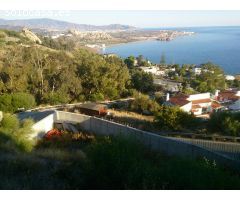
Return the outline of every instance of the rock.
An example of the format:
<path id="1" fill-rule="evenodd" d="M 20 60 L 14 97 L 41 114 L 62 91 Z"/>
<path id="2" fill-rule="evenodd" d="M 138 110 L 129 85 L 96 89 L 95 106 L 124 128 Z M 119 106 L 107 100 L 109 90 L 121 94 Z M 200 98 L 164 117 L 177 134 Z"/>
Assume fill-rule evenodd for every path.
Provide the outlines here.
<path id="1" fill-rule="evenodd" d="M 22 33 L 21 32 L 22 36 L 23 36 L 36 43 L 41 44 L 42 44 L 42 42 L 38 37 L 38 36 L 28 29 L 27 28 L 23 28 Z"/>

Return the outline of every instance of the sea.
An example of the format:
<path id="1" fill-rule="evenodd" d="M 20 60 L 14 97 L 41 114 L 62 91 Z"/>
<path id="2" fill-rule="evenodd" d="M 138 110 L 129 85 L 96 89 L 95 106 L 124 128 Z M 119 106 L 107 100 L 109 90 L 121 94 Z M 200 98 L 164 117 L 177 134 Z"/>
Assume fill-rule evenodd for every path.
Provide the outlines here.
<path id="1" fill-rule="evenodd" d="M 225 74 L 235 75 L 240 73 L 240 26 L 230 27 L 209 27 L 175 28 L 169 28 L 168 30 L 190 31 L 196 33 L 190 36 L 186 36 L 178 37 L 171 41 L 160 41 L 152 40 L 133 42 L 115 45 L 107 47 L 101 53 L 114 53 L 118 55 L 123 58 L 125 58 L 131 55 L 135 56 L 142 55 L 149 60 L 154 63 L 159 63 L 163 54 L 164 54 L 167 64 L 193 64 L 197 65 L 208 62 L 212 62 L 220 66 L 225 72 Z M 165 29 L 147 29 L 150 30 L 167 30 Z"/>

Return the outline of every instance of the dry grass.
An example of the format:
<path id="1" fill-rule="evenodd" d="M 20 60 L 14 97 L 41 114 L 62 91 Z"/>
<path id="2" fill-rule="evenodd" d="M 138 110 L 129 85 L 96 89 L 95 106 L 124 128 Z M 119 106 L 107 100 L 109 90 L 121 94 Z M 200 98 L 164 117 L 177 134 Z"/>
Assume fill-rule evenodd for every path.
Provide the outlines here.
<path id="1" fill-rule="evenodd" d="M 119 111 L 111 109 L 109 109 L 109 112 L 113 114 L 114 117 L 126 117 L 134 119 L 139 120 L 150 122 L 153 122 L 154 120 L 154 116 L 148 116 L 139 114 L 134 112 L 124 111 Z"/>
<path id="2" fill-rule="evenodd" d="M 136 113 L 135 112 L 121 111 L 111 110 L 110 108 L 109 112 L 113 114 L 111 118 L 112 121 L 129 126 L 143 130 L 150 131 L 154 130 L 154 117 L 152 116 L 147 116 Z"/>

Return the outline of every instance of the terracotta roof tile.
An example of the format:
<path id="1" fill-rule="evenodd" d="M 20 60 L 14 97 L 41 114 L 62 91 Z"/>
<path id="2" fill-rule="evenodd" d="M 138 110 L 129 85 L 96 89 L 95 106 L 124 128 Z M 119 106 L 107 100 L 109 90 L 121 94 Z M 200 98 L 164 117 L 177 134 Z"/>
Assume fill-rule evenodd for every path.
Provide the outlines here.
<path id="1" fill-rule="evenodd" d="M 220 108 L 222 107 L 222 105 L 215 101 L 213 101 L 211 105 L 213 109 Z"/>
<path id="2" fill-rule="evenodd" d="M 174 96 L 176 97 L 171 97 L 169 101 L 171 103 L 174 105 L 183 106 L 191 102 L 187 100 L 187 96 Z"/>
<path id="3" fill-rule="evenodd" d="M 239 98 L 240 97 L 236 96 L 236 92 L 234 91 L 227 90 L 219 92 L 218 99 L 218 100 L 225 99 L 229 100 L 234 101 L 238 100 Z"/>

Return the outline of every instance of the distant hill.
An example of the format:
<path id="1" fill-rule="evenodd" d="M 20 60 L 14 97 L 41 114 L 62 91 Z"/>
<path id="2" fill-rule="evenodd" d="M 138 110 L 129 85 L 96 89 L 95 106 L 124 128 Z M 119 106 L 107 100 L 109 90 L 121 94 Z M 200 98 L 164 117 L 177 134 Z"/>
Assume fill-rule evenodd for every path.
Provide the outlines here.
<path id="1" fill-rule="evenodd" d="M 72 23 L 64 21 L 56 20 L 45 18 L 41 18 L 39 19 L 32 19 L 14 20 L 10 20 L 0 19 L 0 28 L 5 28 L 15 30 L 19 30 L 20 27 L 26 27 L 30 29 L 40 29 L 50 31 L 66 31 L 70 29 L 72 29 L 82 31 L 86 31 L 103 30 L 107 31 L 122 30 L 133 30 L 137 28 L 129 25 L 113 24 L 101 26 L 90 25 L 86 24 L 80 24 Z"/>

